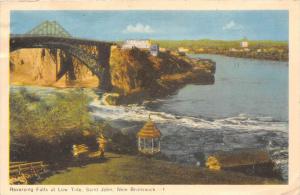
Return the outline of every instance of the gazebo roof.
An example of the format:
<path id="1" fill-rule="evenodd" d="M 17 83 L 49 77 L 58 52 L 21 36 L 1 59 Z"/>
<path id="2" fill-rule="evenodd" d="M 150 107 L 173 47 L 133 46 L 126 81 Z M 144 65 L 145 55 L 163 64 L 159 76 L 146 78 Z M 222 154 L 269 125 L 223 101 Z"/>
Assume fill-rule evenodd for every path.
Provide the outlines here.
<path id="1" fill-rule="evenodd" d="M 149 119 L 143 127 L 138 133 L 137 136 L 141 138 L 159 138 L 161 136 L 161 132 L 157 129 L 155 125 L 150 118 Z"/>

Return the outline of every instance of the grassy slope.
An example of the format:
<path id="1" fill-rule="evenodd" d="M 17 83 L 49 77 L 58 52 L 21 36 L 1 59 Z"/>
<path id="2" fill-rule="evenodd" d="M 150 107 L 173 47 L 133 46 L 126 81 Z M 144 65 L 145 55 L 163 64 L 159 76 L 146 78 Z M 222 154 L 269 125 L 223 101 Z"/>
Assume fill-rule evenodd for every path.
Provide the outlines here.
<path id="1" fill-rule="evenodd" d="M 180 47 L 186 47 L 191 49 L 206 48 L 215 48 L 213 47 L 220 48 L 233 48 L 231 47 L 239 48 L 241 40 L 223 41 L 225 40 L 215 40 L 203 39 L 201 40 L 153 40 L 153 43 L 157 43 L 158 44 L 162 47 L 173 49 Z M 260 47 L 264 48 L 277 47 L 286 47 L 288 46 L 288 42 L 282 41 L 260 40 L 257 41 L 253 40 L 249 40 L 249 47 Z"/>
<path id="2" fill-rule="evenodd" d="M 220 171 L 218 172 L 214 172 L 203 169 L 192 167 L 182 166 L 172 163 L 160 160 L 156 160 L 144 157 L 131 156 L 125 155 L 118 155 L 110 153 L 106 153 L 106 161 L 102 162 L 94 162 L 81 167 L 71 167 L 60 173 L 47 178 L 40 184 L 278 184 L 281 182 L 273 179 L 267 179 L 256 177 L 251 177 L 240 173 Z"/>

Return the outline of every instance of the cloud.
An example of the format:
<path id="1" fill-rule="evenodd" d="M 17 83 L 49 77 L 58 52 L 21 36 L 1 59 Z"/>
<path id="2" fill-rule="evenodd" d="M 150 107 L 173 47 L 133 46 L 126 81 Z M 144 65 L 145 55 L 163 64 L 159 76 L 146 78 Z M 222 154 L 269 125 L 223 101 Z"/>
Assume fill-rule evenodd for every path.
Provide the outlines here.
<path id="1" fill-rule="evenodd" d="M 244 27 L 241 25 L 236 23 L 235 21 L 231 20 L 231 21 L 224 25 L 222 29 L 225 30 L 242 30 Z"/>
<path id="2" fill-rule="evenodd" d="M 152 33 L 155 31 L 151 28 L 152 27 L 148 25 L 144 25 L 140 23 L 138 23 L 134 25 L 129 24 L 131 25 L 127 25 L 126 29 L 125 29 L 121 32 L 126 33 Z"/>

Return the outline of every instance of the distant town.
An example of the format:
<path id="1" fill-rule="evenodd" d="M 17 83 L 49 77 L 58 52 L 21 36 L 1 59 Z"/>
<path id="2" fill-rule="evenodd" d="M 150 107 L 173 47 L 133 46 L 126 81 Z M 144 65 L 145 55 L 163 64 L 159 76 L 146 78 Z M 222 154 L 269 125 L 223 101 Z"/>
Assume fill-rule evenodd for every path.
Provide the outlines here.
<path id="1" fill-rule="evenodd" d="M 257 41 L 247 40 L 247 38 L 243 38 L 245 39 L 231 41 L 213 40 L 181 40 L 183 41 L 175 40 L 165 40 L 135 39 L 126 40 L 123 42 L 118 42 L 118 46 L 124 49 L 130 49 L 135 47 L 140 49 L 149 50 L 152 56 L 157 56 L 161 52 L 171 52 L 177 55 L 185 55 L 188 53 L 200 54 L 201 53 L 213 54 L 217 54 L 235 57 L 250 58 L 271 60 L 282 61 L 288 61 L 288 43 L 283 41 L 264 41 L 266 40 Z"/>

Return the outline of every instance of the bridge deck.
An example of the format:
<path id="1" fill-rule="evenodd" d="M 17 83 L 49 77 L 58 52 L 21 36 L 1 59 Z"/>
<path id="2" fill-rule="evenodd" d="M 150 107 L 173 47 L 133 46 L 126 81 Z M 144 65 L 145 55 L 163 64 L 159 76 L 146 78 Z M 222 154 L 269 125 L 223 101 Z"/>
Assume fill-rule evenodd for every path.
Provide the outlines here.
<path id="1" fill-rule="evenodd" d="M 72 37 L 62 37 L 46 36 L 42 36 L 22 35 L 16 35 L 14 34 L 10 36 L 10 45 L 13 49 L 16 46 L 22 46 L 20 47 L 27 45 L 28 42 L 43 43 L 46 41 L 48 42 L 49 41 L 65 43 L 69 43 L 81 45 L 96 45 L 94 46 L 101 45 L 113 45 L 116 43 L 112 42 L 111 42 L 96 40 L 85 39 Z"/>

